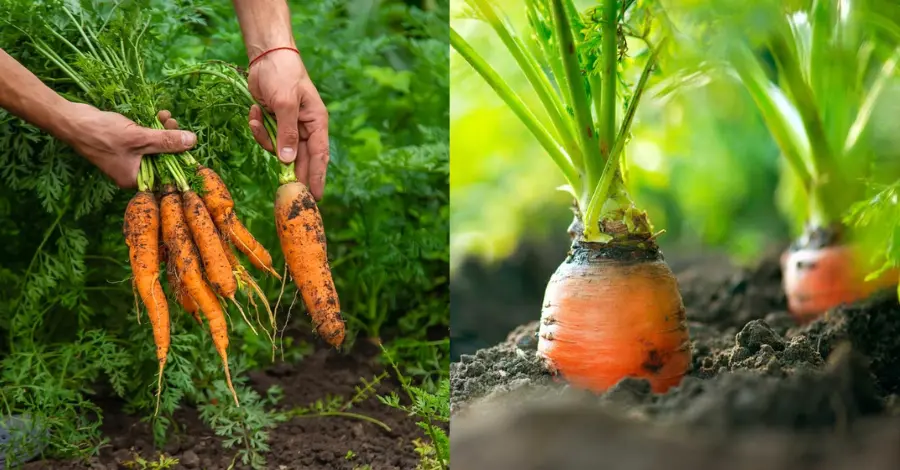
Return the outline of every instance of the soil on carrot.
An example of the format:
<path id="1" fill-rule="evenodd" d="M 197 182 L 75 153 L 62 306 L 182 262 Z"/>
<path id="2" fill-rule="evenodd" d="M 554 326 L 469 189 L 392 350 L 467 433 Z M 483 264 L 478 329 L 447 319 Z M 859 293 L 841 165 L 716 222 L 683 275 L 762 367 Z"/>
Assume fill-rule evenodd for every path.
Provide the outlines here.
<path id="1" fill-rule="evenodd" d="M 501 344 L 466 355 L 451 365 L 452 454 L 457 464 L 472 462 L 506 468 L 590 468 L 602 464 L 629 464 L 629 468 L 691 468 L 788 468 L 807 468 L 830 458 L 830 464 L 814 468 L 870 468 L 900 468 L 900 399 L 900 309 L 894 292 L 881 293 L 866 301 L 833 309 L 824 317 L 804 327 L 796 326 L 787 312 L 776 252 L 751 269 L 698 266 L 677 271 L 692 339 L 692 367 L 680 386 L 663 395 L 652 395 L 648 381 L 627 378 L 606 393 L 597 395 L 572 389 L 562 379 L 550 376 L 536 357 L 538 322 L 517 327 Z M 531 449 L 522 441 L 542 442 L 541 455 L 504 449 Z M 744 458 L 751 466 L 741 466 Z"/>
<path id="2" fill-rule="evenodd" d="M 294 418 L 277 426 L 270 434 L 271 450 L 267 456 L 267 469 L 353 469 L 368 465 L 377 469 L 414 469 L 419 460 L 414 450 L 412 440 L 425 437 L 414 421 L 403 412 L 384 406 L 373 396 L 365 401 L 353 406 L 352 411 L 378 420 L 391 427 L 390 432 L 377 425 L 357 419 L 338 417 L 312 417 Z M 160 453 L 179 459 L 176 469 L 224 470 L 231 465 L 235 450 L 223 448 L 220 440 L 199 418 L 196 410 L 188 408 L 177 411 L 174 418 L 180 428 L 163 448 L 154 448 L 151 430 L 147 423 L 141 422 L 141 416 L 131 416 L 122 411 L 122 402 L 111 400 L 98 400 L 104 411 L 103 433 L 110 439 L 110 445 L 102 449 L 99 456 L 84 462 L 40 461 L 27 464 L 25 470 L 50 469 L 58 470 L 81 469 L 121 469 L 138 454 L 147 460 L 157 460 Z M 279 385 L 284 392 L 278 408 L 287 409 L 308 406 L 317 400 L 333 396 L 352 397 L 362 377 L 369 381 L 384 370 L 376 362 L 377 350 L 361 338 L 351 353 L 342 355 L 325 346 L 296 364 L 280 363 L 268 369 L 249 373 L 251 385 L 263 395 L 272 385 Z M 404 397 L 397 382 L 387 377 L 377 389 L 380 396 L 393 391 Z M 247 468 L 238 463 L 234 468 Z"/>

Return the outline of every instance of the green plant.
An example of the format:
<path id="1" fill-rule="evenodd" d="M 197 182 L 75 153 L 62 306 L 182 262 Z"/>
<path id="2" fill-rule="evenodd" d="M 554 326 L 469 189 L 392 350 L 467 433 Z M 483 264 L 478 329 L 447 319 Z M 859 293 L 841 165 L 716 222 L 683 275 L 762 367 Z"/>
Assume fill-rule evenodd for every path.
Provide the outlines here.
<path id="1" fill-rule="evenodd" d="M 389 426 L 380 420 L 361 414 L 349 411 L 353 406 L 366 400 L 376 393 L 376 388 L 388 373 L 383 373 L 374 377 L 371 381 L 361 378 L 362 387 L 355 386 L 356 394 L 348 400 L 341 396 L 331 395 L 319 399 L 305 407 L 298 407 L 285 412 L 285 418 L 312 418 L 337 416 L 362 420 L 376 425 L 387 431 L 392 430 Z"/>
<path id="2" fill-rule="evenodd" d="M 179 463 L 179 459 L 163 455 L 165 454 L 160 454 L 157 461 L 148 461 L 136 453 L 133 461 L 123 462 L 123 464 L 126 468 L 142 470 L 163 470 L 172 468 Z"/>
<path id="3" fill-rule="evenodd" d="M 531 34 L 519 36 L 488 0 L 469 0 L 468 17 L 484 21 L 493 29 L 515 59 L 543 106 L 545 119 L 541 119 L 469 44 L 459 33 L 451 31 L 451 45 L 494 90 L 529 129 L 563 174 L 568 184 L 562 188 L 573 196 L 576 216 L 574 232 L 587 243 L 644 244 L 656 237 L 645 214 L 635 207 L 625 187 L 625 172 L 621 160 L 637 108 L 657 61 L 657 54 L 663 42 L 647 9 L 641 8 L 634 1 L 608 1 L 579 15 L 571 1 L 528 1 L 527 5 Z M 643 69 L 632 90 L 627 87 L 620 62 L 624 61 L 626 51 L 645 58 Z M 618 110 L 624 103 L 624 114 Z"/>
<path id="4" fill-rule="evenodd" d="M 785 182 L 795 184 L 798 191 L 785 192 L 804 226 L 809 229 L 825 228 L 840 225 L 850 206 L 865 196 L 864 180 L 873 178 L 883 182 L 891 181 L 897 170 L 879 159 L 884 152 L 875 146 L 872 133 L 874 111 L 895 79 L 900 58 L 900 25 L 895 21 L 896 5 L 878 0 L 867 0 L 849 3 L 821 0 L 787 3 L 768 0 L 751 3 L 731 1 L 715 2 L 677 10 L 679 23 L 690 33 L 679 37 L 685 54 L 699 58 L 702 62 L 694 79 L 722 72 L 733 73 L 752 97 L 790 169 Z"/>
<path id="5" fill-rule="evenodd" d="M 434 391 L 429 391 L 413 385 L 401 372 L 387 350 L 383 350 L 392 366 L 409 402 L 405 405 L 397 393 L 393 392 L 385 396 L 378 396 L 379 400 L 387 406 L 401 410 L 418 419 L 417 423 L 425 432 L 430 439 L 427 443 L 417 439 L 413 444 L 420 457 L 419 469 L 424 470 L 448 469 L 450 465 L 449 437 L 445 428 L 450 423 L 450 383 L 448 378 L 442 379 Z"/>

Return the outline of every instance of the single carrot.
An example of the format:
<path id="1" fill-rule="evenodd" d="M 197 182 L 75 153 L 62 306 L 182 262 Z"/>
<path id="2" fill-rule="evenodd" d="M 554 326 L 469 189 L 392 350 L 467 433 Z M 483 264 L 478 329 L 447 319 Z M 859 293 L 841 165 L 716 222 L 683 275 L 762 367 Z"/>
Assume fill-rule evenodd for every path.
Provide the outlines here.
<path id="1" fill-rule="evenodd" d="M 213 221 L 202 200 L 194 191 L 189 190 L 182 193 L 183 210 L 190 232 L 199 251 L 207 278 L 216 292 L 224 298 L 234 301 L 234 297 L 237 291 L 237 283 L 227 258 L 218 233 Z"/>
<path id="2" fill-rule="evenodd" d="M 200 316 L 199 308 L 188 292 L 175 271 L 175 264 L 174 260 L 167 264 L 167 280 L 173 291 L 177 302 L 181 305 L 183 309 L 193 317 L 197 323 L 203 325 Z"/>
<path id="3" fill-rule="evenodd" d="M 802 324 L 813 321 L 830 309 L 842 304 L 850 303 L 864 299 L 880 289 L 896 286 L 899 273 L 895 270 L 884 273 L 876 279 L 866 282 L 866 270 L 862 268 L 862 261 L 851 246 L 839 244 L 818 248 L 794 248 L 785 252 L 782 257 L 783 286 L 788 302 L 788 307 L 796 322 Z"/>
<path id="4" fill-rule="evenodd" d="M 663 392 L 680 382 L 691 361 L 690 343 L 685 321 L 685 311 L 675 278 L 657 251 L 603 249 L 594 244 L 576 242 L 566 261 L 554 273 L 546 288 L 539 336 L 538 353 L 551 371 L 562 376 L 573 385 L 602 393 L 625 377 L 647 378 L 655 392 Z"/>
<path id="5" fill-rule="evenodd" d="M 229 342 L 224 311 L 215 294 L 203 278 L 198 252 L 192 240 L 182 207 L 181 197 L 172 185 L 164 185 L 161 205 L 163 233 L 165 242 L 169 249 L 171 258 L 174 262 L 176 272 L 188 293 L 197 304 L 206 318 L 215 347 L 221 358 L 224 366 L 227 384 L 238 406 L 238 398 L 232 383 L 227 358 L 227 350 Z"/>
<path id="6" fill-rule="evenodd" d="M 218 229 L 242 252 L 248 257 L 251 263 L 258 269 L 269 273 L 281 280 L 280 276 L 274 269 L 271 255 L 253 236 L 238 218 L 234 210 L 234 202 L 227 187 L 217 173 L 210 168 L 199 165 L 197 171 L 203 182 L 203 200 Z"/>
<path id="7" fill-rule="evenodd" d="M 159 243 L 160 209 L 153 194 L 148 191 L 140 191 L 130 200 L 125 212 L 123 231 L 126 243 L 129 249 L 129 257 L 135 286 L 147 310 L 153 332 L 159 369 L 156 411 L 158 412 L 161 393 L 161 383 L 170 344 L 170 322 L 168 305 L 159 278 Z"/>
<path id="8" fill-rule="evenodd" d="M 299 182 L 290 182 L 281 185 L 276 193 L 275 206 L 276 227 L 289 272 L 297 284 L 317 332 L 327 342 L 336 348 L 342 344 L 344 337 L 344 323 L 341 316 L 339 300 L 334 285 L 327 257 L 326 238 L 320 213 L 312 195 L 304 184 Z"/>

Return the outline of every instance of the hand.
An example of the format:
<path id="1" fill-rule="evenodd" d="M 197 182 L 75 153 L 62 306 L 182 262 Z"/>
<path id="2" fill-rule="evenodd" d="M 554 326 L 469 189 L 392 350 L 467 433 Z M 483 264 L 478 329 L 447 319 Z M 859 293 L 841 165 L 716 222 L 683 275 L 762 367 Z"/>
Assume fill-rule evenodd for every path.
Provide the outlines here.
<path id="1" fill-rule="evenodd" d="M 328 126 L 328 112 L 314 85 L 310 79 L 300 57 L 294 51 L 281 50 L 268 53 L 251 67 L 248 82 L 251 94 L 264 106 L 273 112 L 277 121 L 277 143 L 274 147 L 263 125 L 262 111 L 255 105 L 250 108 L 249 125 L 256 140 L 268 151 L 275 152 L 276 145 L 278 158 L 285 164 L 295 162 L 295 173 L 299 181 L 307 185 L 317 202 L 322 198 L 329 159 Z"/>
<path id="2" fill-rule="evenodd" d="M 174 130 L 178 126 L 167 111 L 162 111 L 158 116 L 168 130 L 161 130 L 142 127 L 124 116 L 113 112 L 105 112 L 86 104 L 72 103 L 72 108 L 68 114 L 69 118 L 65 124 L 60 138 L 68 143 L 79 153 L 112 179 L 119 188 L 133 188 L 137 186 L 137 178 L 142 155 L 164 153 L 179 153 L 190 149 L 196 144 L 197 138 L 193 132 Z"/>

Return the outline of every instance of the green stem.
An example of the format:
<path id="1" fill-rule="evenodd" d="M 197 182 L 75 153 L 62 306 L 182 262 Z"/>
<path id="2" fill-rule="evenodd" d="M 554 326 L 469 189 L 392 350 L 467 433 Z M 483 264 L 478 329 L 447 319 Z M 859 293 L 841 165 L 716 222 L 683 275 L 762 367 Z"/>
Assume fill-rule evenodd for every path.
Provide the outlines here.
<path id="1" fill-rule="evenodd" d="M 580 183 L 580 177 L 572 163 L 560 148 L 547 131 L 521 100 L 494 70 L 474 50 L 452 27 L 450 33 L 450 41 L 452 46 L 488 84 L 510 108 L 537 139 L 557 165 L 562 171 L 569 185 L 576 190 L 580 187 L 575 184 Z"/>
<path id="2" fill-rule="evenodd" d="M 609 157 L 609 152 L 614 144 L 614 139 L 616 132 L 616 109 L 617 105 L 616 92 L 616 78 L 618 54 L 617 39 L 617 0 L 607 0 L 604 4 L 601 42 L 602 78 L 602 85 L 600 102 L 601 108 L 598 118 L 598 129 L 600 140 L 600 148 L 604 157 Z"/>
<path id="3" fill-rule="evenodd" d="M 190 190 L 190 186 L 187 182 L 187 179 L 180 166 L 176 158 L 173 155 L 166 154 L 157 156 L 168 171 L 178 189 L 183 192 Z"/>
<path id="4" fill-rule="evenodd" d="M 615 140 L 615 144 L 611 151 L 604 168 L 601 179 L 594 190 L 587 208 L 584 224 L 584 236 L 586 241 L 595 241 L 599 232 L 599 224 L 600 212 L 605 202 L 609 197 L 609 191 L 612 183 L 618 173 L 619 162 L 624 150 L 624 144 L 628 137 L 637 109 L 648 83 L 650 74 L 656 64 L 657 52 L 664 43 L 665 38 L 656 49 L 651 49 L 651 53 L 635 88 L 632 99 L 627 109 L 621 126 Z"/>
<path id="5" fill-rule="evenodd" d="M 86 94 L 90 95 L 92 90 L 85 82 L 83 78 L 76 72 L 60 57 L 53 51 L 42 40 L 38 39 L 34 41 L 35 49 L 49 60 L 55 64 L 79 86 Z"/>
<path id="6" fill-rule="evenodd" d="M 810 88 L 804 79 L 795 54 L 783 37 L 778 36 L 771 41 L 771 48 L 776 61 L 799 112 L 810 143 L 811 153 L 811 158 L 821 170 L 827 171 L 832 160 L 832 155 L 820 116 L 817 109 L 815 99 Z"/>
<path id="7" fill-rule="evenodd" d="M 571 122 L 564 113 L 564 107 L 558 96 L 553 92 L 552 87 L 545 74 L 541 71 L 534 57 L 529 53 L 510 27 L 505 24 L 491 5 L 488 0 L 471 0 L 474 5 L 483 14 L 512 55 L 538 95 L 575 166 L 579 168 L 583 167 L 583 159 L 575 137 Z"/>
<path id="8" fill-rule="evenodd" d="M 814 159 L 804 158 L 806 154 L 802 136 L 793 127 L 787 117 L 779 107 L 770 91 L 771 83 L 766 76 L 759 61 L 745 44 L 741 44 L 733 50 L 730 55 L 732 65 L 756 104 L 767 126 L 783 155 L 800 180 L 803 188 L 808 192 L 812 189 L 813 175 L 818 173 Z"/>
<path id="9" fill-rule="evenodd" d="M 297 181 L 294 169 L 294 162 L 286 165 L 282 165 L 281 171 L 280 171 L 278 179 L 280 185 L 283 185 L 293 183 Z"/>
<path id="10" fill-rule="evenodd" d="M 151 167 L 152 163 L 152 157 L 145 156 L 141 160 L 139 171 L 138 180 L 137 182 L 139 191 L 148 191 L 152 190 L 153 184 L 153 168 Z"/>
<path id="11" fill-rule="evenodd" d="M 537 39 L 533 41 L 538 46 L 534 49 L 540 54 L 543 63 L 549 64 L 550 74 L 555 82 L 568 125 L 573 126 L 572 122 L 569 118 L 568 108 L 571 106 L 571 98 L 568 92 L 568 85 L 564 74 L 560 57 L 552 50 L 549 47 L 548 41 L 541 39 Z M 527 13 L 533 28 L 537 29 L 542 20 L 542 16 L 539 11 L 536 2 L 541 0 L 527 0 Z"/>
<path id="12" fill-rule="evenodd" d="M 62 9 L 72 21 L 76 28 L 84 39 L 93 56 L 102 62 L 102 59 L 95 48 L 92 42 L 79 22 L 69 10 L 66 6 Z"/>
<path id="13" fill-rule="evenodd" d="M 552 0 L 553 21 L 558 42 L 558 52 L 562 59 L 576 121 L 580 146 L 584 155 L 587 180 L 582 182 L 583 187 L 572 186 L 578 194 L 586 194 L 586 189 L 592 187 L 599 177 L 600 166 L 603 161 L 603 157 L 596 142 L 589 101 L 578 58 L 578 53 L 570 21 L 562 0 Z M 582 204 L 586 201 L 578 201 Z"/>

